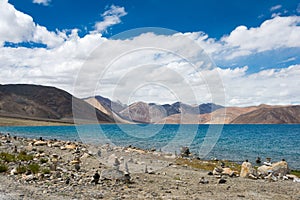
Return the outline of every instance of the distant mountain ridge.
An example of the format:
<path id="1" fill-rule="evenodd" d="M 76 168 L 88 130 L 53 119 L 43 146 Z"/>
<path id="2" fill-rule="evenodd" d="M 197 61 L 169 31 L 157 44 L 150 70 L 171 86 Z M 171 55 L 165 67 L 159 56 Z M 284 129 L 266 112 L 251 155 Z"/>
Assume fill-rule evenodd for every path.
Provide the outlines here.
<path id="1" fill-rule="evenodd" d="M 12 84 L 8 85 L 0 85 L 0 116 L 20 118 L 24 118 L 42 120 L 53 120 L 72 123 L 74 122 L 73 115 L 73 111 L 77 112 L 76 116 L 78 120 L 82 120 L 87 123 L 97 120 L 97 122 L 102 123 L 113 123 L 114 119 L 109 116 L 101 111 L 97 110 L 89 104 L 80 99 L 74 97 L 70 94 L 60 89 L 53 87 L 36 85 L 22 84 Z"/>
<path id="2" fill-rule="evenodd" d="M 165 104 L 161 105 L 154 103 L 137 102 L 130 105 L 123 104 L 120 102 L 115 102 L 107 98 L 101 96 L 79 99 L 64 91 L 54 87 L 24 84 L 10 84 L 8 85 L 0 85 L 0 117 L 27 119 L 41 121 L 45 121 L 69 123 L 74 123 L 74 113 L 76 114 L 75 118 L 77 123 L 141 123 L 195 124 L 300 124 L 300 105 L 272 106 L 263 104 L 258 106 L 240 107 L 225 107 L 211 103 L 196 105 L 190 105 L 180 102 L 176 102 L 172 104 Z"/>
<path id="3" fill-rule="evenodd" d="M 285 106 L 272 108 L 268 107 L 259 108 L 259 109 L 249 112 L 246 113 L 239 116 L 230 122 L 230 123 L 235 124 L 245 124 L 247 121 L 247 124 L 296 124 L 300 123 L 300 108 L 299 104 L 294 106 Z"/>
<path id="4" fill-rule="evenodd" d="M 165 104 L 161 105 L 154 103 L 137 102 L 127 106 L 127 105 L 112 101 L 107 98 L 97 96 L 96 98 L 100 104 L 110 110 L 112 107 L 119 108 L 114 110 L 122 118 L 127 121 L 135 123 L 156 123 L 179 124 L 181 123 L 186 124 L 192 124 L 196 123 L 203 124 L 275 124 L 282 123 L 286 124 L 295 123 L 300 123 L 300 112 L 298 108 L 299 106 L 276 106 L 262 104 L 258 106 L 240 107 L 225 107 L 211 103 L 207 103 L 198 105 L 190 105 L 180 102 L 176 102 L 172 104 Z"/>

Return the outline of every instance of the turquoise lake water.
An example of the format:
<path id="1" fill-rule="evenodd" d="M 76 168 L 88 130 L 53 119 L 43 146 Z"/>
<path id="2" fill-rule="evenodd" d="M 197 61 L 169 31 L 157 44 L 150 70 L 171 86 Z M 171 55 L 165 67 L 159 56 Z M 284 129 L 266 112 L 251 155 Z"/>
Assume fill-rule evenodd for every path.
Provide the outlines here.
<path id="1" fill-rule="evenodd" d="M 0 132 L 18 136 L 37 138 L 41 137 L 49 139 L 74 140 L 81 141 L 85 143 L 103 144 L 110 143 L 119 146 L 126 146 L 131 145 L 146 149 L 150 148 L 154 148 L 173 153 L 178 152 L 181 146 L 189 146 L 193 154 L 202 158 L 209 159 L 213 158 L 230 160 L 240 162 L 246 159 L 254 163 L 257 156 L 261 157 L 263 161 L 267 157 L 271 157 L 273 162 L 278 161 L 284 158 L 292 169 L 300 169 L 300 125 L 205 125 L 110 125 L 81 125 L 79 126 L 58 126 L 36 127 L 0 127 Z"/>

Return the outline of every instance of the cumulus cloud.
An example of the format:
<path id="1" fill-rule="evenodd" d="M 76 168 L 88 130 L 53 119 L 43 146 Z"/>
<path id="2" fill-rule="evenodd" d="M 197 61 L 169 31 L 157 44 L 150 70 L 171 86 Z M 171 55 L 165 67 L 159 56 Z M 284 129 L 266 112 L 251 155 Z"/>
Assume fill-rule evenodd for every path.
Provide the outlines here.
<path id="1" fill-rule="evenodd" d="M 299 104 L 300 88 L 300 65 L 293 65 L 287 68 L 263 70 L 252 74 L 247 73 L 251 66 L 223 69 L 216 67 L 210 57 L 221 59 L 232 59 L 249 55 L 255 53 L 281 48 L 294 47 L 300 47 L 299 29 L 300 17 L 295 16 L 285 17 L 276 17 L 266 21 L 258 27 L 249 28 L 245 26 L 239 26 L 228 35 L 219 40 L 211 38 L 203 32 L 179 33 L 164 35 L 155 34 L 155 30 L 147 30 L 144 34 L 136 35 L 129 39 L 110 39 L 103 37 L 101 33 L 110 26 L 120 22 L 120 17 L 126 15 L 125 8 L 113 6 L 103 13 L 103 23 L 97 22 L 96 30 L 80 38 L 77 30 L 51 32 L 44 27 L 35 23 L 31 17 L 17 10 L 6 0 L 0 0 L 0 55 L 0 63 L 1 69 L 0 78 L 1 84 L 14 83 L 26 83 L 56 86 L 74 94 L 79 97 L 85 97 L 93 95 L 102 95 L 128 103 L 141 100 L 150 102 L 171 103 L 178 100 L 189 103 L 213 102 L 228 105 L 236 105 L 243 106 L 263 103 L 276 104 Z M 29 42 L 31 41 L 46 44 L 48 48 L 5 47 L 3 42 Z"/>
<path id="2" fill-rule="evenodd" d="M 233 72 L 237 69 L 229 70 L 232 72 L 228 72 L 228 69 L 219 69 L 222 78 L 224 82 L 224 85 L 226 92 L 227 105 L 258 105 L 262 103 L 271 104 L 299 104 L 300 102 L 297 98 L 300 94 L 300 90 L 298 86 L 300 83 L 299 77 L 300 73 L 300 65 L 294 65 L 287 68 L 281 69 L 271 69 L 265 70 L 249 75 L 248 75 L 243 71 L 248 68 L 241 68 L 237 71 L 242 71 L 242 73 Z"/>
<path id="3" fill-rule="evenodd" d="M 300 16 L 291 16 L 287 17 L 276 17 L 272 19 L 267 20 L 260 25 L 260 27 L 250 28 L 243 26 L 239 26 L 228 35 L 223 37 L 220 41 L 224 42 L 223 48 L 226 49 L 228 55 L 227 59 L 231 59 L 241 55 L 245 56 L 254 53 L 277 49 L 281 48 L 285 48 L 300 47 Z"/>
<path id="4" fill-rule="evenodd" d="M 40 4 L 46 6 L 48 6 L 50 4 L 51 0 L 33 0 L 33 3 Z"/>
<path id="5" fill-rule="evenodd" d="M 65 33 L 59 31 L 55 32 L 48 31 L 47 28 L 39 25 L 34 22 L 32 17 L 19 11 L 14 8 L 14 6 L 8 3 L 8 0 L 1 0 L 0 3 L 0 45 L 2 45 L 6 42 L 20 43 L 21 42 L 33 42 L 45 44 L 50 48 L 52 48 L 62 44 L 65 40 L 66 36 L 67 37 Z"/>
<path id="6" fill-rule="evenodd" d="M 121 22 L 121 20 L 120 18 L 128 14 L 126 12 L 124 7 L 120 7 L 118 6 L 112 5 L 109 10 L 105 11 L 101 16 L 103 17 L 103 21 L 97 22 L 95 25 L 95 30 L 98 32 L 102 32 L 106 30 L 107 30 L 107 28 L 113 25 L 117 24 Z"/>
<path id="7" fill-rule="evenodd" d="M 278 10 L 283 7 L 281 6 L 283 5 L 274 5 L 276 6 L 272 6 L 270 9 L 271 13 L 273 11 Z"/>

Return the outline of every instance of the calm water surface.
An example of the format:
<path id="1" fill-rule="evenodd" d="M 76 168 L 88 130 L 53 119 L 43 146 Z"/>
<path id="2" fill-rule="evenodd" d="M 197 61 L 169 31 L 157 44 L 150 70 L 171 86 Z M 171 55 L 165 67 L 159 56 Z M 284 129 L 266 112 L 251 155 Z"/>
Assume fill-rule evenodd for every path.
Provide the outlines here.
<path id="1" fill-rule="evenodd" d="M 271 157 L 274 162 L 283 159 L 287 160 L 291 168 L 296 169 L 300 169 L 300 125 L 225 125 L 223 126 L 217 125 L 125 125 L 83 125 L 79 126 L 57 126 L 35 127 L 0 127 L 0 132 L 9 133 L 13 135 L 34 138 L 42 137 L 50 139 L 75 140 L 89 143 L 100 144 L 111 143 L 115 145 L 122 146 L 133 145 L 142 148 L 153 148 L 160 149 L 171 152 L 178 151 L 181 146 L 189 146 L 192 152 L 197 155 L 203 155 L 203 150 L 209 150 L 208 154 L 205 153 L 205 158 L 211 158 L 226 159 L 234 161 L 241 161 L 247 159 L 254 162 L 257 156 L 262 158 Z M 209 130 L 218 132 L 219 133 L 207 132 Z M 208 142 L 204 145 L 204 141 Z"/>

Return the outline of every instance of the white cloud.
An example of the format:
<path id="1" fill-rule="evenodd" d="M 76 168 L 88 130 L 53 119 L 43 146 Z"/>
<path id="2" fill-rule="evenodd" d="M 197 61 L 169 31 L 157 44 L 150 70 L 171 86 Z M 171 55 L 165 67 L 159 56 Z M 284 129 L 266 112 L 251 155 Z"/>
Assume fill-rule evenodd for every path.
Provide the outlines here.
<path id="1" fill-rule="evenodd" d="M 121 22 L 121 20 L 120 18 L 128 14 L 126 12 L 124 7 L 120 7 L 118 6 L 112 5 L 109 10 L 105 11 L 101 16 L 103 17 L 103 21 L 97 22 L 95 25 L 95 30 L 98 32 L 102 32 L 107 30 L 107 28 L 113 25 L 117 24 Z"/>
<path id="2" fill-rule="evenodd" d="M 300 92 L 300 88 L 298 87 L 300 84 L 300 65 L 294 65 L 287 68 L 281 69 L 272 69 L 264 70 L 254 74 L 248 75 L 241 73 L 234 73 L 233 71 L 237 69 L 232 70 L 232 72 L 228 72 L 228 69 L 219 71 L 223 80 L 226 93 L 227 105 L 238 105 L 242 106 L 251 105 L 258 105 L 262 103 L 271 104 L 300 104 L 299 98 Z M 235 74 L 233 79 L 233 74 Z"/>
<path id="3" fill-rule="evenodd" d="M 272 13 L 271 18 L 274 18 L 279 16 L 283 13 L 277 12 L 279 13 Z"/>
<path id="4" fill-rule="evenodd" d="M 223 37 L 220 41 L 212 38 L 203 32 L 183 33 L 178 33 L 171 35 L 155 35 L 155 30 L 127 39 L 114 40 L 103 37 L 101 33 L 110 26 L 121 22 L 119 18 L 126 14 L 125 9 L 121 7 L 113 6 L 103 14 L 104 23 L 98 22 L 98 30 L 82 37 L 78 36 L 78 30 L 50 32 L 46 27 L 36 24 L 30 16 L 18 11 L 6 0 L 0 0 L 0 43 L 7 41 L 16 43 L 29 41 L 47 44 L 48 48 L 27 48 L 23 47 L 13 48 L 0 46 L 0 64 L 1 68 L 0 79 L 0 84 L 15 83 L 31 83 L 55 86 L 74 93 L 74 82 L 77 78 L 76 95 L 83 97 L 98 94 L 119 99 L 127 104 L 128 96 L 135 100 L 143 100 L 169 103 L 179 100 L 190 103 L 201 102 L 212 102 L 221 103 L 222 98 L 222 91 L 225 91 L 227 105 L 250 105 L 263 103 L 282 104 L 299 103 L 300 89 L 300 65 L 295 65 L 282 69 L 268 69 L 250 75 L 246 72 L 251 66 L 229 69 L 214 68 L 209 56 L 205 56 L 205 52 L 217 59 L 231 59 L 273 49 L 291 47 L 300 47 L 300 32 L 299 28 L 300 18 L 296 16 L 286 17 L 276 17 L 266 21 L 260 27 L 248 28 L 240 25 L 228 35 Z"/>
<path id="5" fill-rule="evenodd" d="M 227 58 L 230 59 L 237 57 L 241 55 L 245 56 L 254 53 L 283 48 L 300 47 L 300 16 L 291 16 L 287 17 L 276 17 L 272 19 L 267 20 L 260 25 L 260 27 L 252 28 L 248 28 L 245 26 L 240 26 L 231 32 L 228 36 L 224 36 L 220 41 L 224 42 L 223 48 L 227 51 L 226 54 L 228 54 Z"/>
<path id="6" fill-rule="evenodd" d="M 282 8 L 282 5 L 276 5 L 272 7 L 271 6 L 270 11 L 274 11 L 279 9 Z"/>
<path id="7" fill-rule="evenodd" d="M 64 33 L 59 31 L 55 33 L 47 30 L 47 28 L 39 25 L 35 24 L 32 17 L 17 10 L 10 4 L 9 5 L 8 0 L 0 0 L 0 45 L 2 45 L 6 42 L 11 42 L 15 43 L 24 42 L 34 42 L 46 44 L 48 47 L 52 48 L 62 44 L 67 36 Z"/>
<path id="8" fill-rule="evenodd" d="M 48 6 L 50 4 L 51 0 L 33 0 L 33 3 L 40 4 L 45 5 L 43 6 Z"/>

